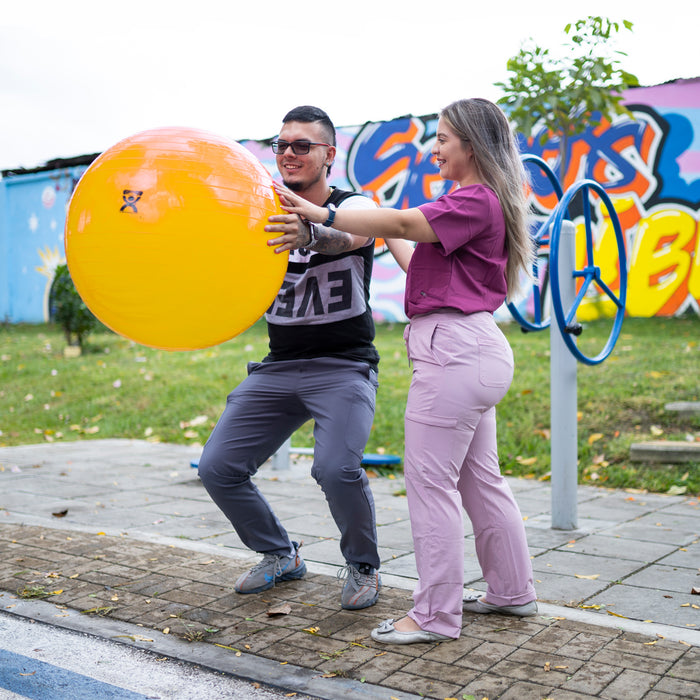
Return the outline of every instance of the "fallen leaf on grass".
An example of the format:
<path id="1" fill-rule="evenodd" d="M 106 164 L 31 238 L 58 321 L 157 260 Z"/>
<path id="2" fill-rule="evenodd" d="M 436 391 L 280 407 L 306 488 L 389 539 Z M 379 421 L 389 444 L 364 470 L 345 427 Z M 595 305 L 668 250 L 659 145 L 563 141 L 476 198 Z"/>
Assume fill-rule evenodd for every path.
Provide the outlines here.
<path id="1" fill-rule="evenodd" d="M 194 427 L 205 424 L 208 420 L 208 417 L 204 415 L 199 415 L 189 421 L 181 421 L 179 424 L 181 429 L 192 427 Z"/>
<path id="2" fill-rule="evenodd" d="M 291 614 L 292 610 L 291 606 L 287 603 L 283 603 L 278 605 L 270 607 L 265 613 L 270 617 L 280 615 L 286 615 Z"/>

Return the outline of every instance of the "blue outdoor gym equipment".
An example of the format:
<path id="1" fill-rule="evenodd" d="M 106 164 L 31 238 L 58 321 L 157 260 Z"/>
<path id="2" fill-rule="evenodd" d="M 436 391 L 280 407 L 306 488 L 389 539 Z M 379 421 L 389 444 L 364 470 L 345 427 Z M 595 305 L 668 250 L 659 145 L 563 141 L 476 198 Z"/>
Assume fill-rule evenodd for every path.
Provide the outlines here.
<path id="1" fill-rule="evenodd" d="M 507 308 L 525 331 L 539 331 L 550 327 L 551 437 L 552 528 L 566 530 L 577 529 L 578 444 L 577 429 L 577 362 L 592 365 L 599 364 L 610 355 L 619 337 L 625 312 L 627 285 L 627 264 L 625 242 L 619 220 L 608 195 L 599 184 L 591 180 L 578 181 L 565 192 L 548 164 L 537 156 L 526 154 L 521 157 L 525 164 L 531 163 L 539 167 L 547 177 L 559 202 L 544 222 L 538 227 L 533 236 L 537 251 L 533 274 L 533 308 L 532 319 L 527 318 L 515 304 L 509 303 Z M 610 335 L 603 349 L 595 356 L 587 356 L 578 347 L 576 339 L 585 329 L 576 319 L 576 313 L 591 285 L 595 285 L 615 305 L 615 314 Z M 619 294 L 615 294 L 603 280 L 600 267 L 595 265 L 591 204 L 591 194 L 597 195 L 606 208 L 616 236 L 619 264 Z M 581 197 L 586 239 L 586 265 L 580 270 L 576 269 L 575 242 L 576 228 L 568 215 L 572 202 L 576 197 Z M 545 273 L 541 274 L 539 262 L 547 258 Z M 578 279 L 583 280 L 577 293 L 576 288 Z"/>

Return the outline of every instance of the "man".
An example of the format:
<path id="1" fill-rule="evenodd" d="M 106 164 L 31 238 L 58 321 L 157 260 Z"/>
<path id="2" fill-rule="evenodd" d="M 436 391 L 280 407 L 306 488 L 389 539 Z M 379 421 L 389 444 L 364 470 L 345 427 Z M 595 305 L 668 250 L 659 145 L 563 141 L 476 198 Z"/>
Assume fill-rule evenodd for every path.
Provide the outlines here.
<path id="1" fill-rule="evenodd" d="M 373 240 L 333 230 L 333 207 L 374 208 L 372 200 L 329 187 L 328 178 L 336 153 L 336 131 L 326 112 L 311 106 L 296 107 L 285 116 L 279 138 L 271 143 L 283 182 L 302 197 L 321 206 L 329 206 L 329 218 L 323 226 L 311 226 L 292 213 L 284 216 L 292 231 L 267 242 L 277 253 L 290 250 L 288 269 L 279 294 L 266 313 L 271 351 L 261 362 L 248 364 L 248 376 L 228 397 L 226 407 L 205 446 L 199 464 L 199 475 L 209 494 L 225 514 L 246 546 L 263 555 L 262 561 L 238 578 L 234 589 L 241 594 L 261 592 L 282 581 L 302 578 L 306 571 L 303 557 L 250 477 L 305 421 L 314 418 L 314 459 L 311 473 L 322 489 L 341 535 L 340 548 L 346 562 L 346 581 L 340 598 L 343 609 L 360 609 L 375 604 L 381 584 L 373 497 L 361 461 L 374 416 L 379 356 L 373 344 L 374 325 L 368 301 L 374 249 Z"/>

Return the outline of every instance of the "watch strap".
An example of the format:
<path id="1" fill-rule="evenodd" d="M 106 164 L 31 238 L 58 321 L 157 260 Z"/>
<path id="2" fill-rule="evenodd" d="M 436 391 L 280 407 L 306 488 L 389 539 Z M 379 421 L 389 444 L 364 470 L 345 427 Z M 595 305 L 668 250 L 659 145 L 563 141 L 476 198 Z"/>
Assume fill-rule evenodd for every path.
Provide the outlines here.
<path id="1" fill-rule="evenodd" d="M 333 205 L 326 205 L 329 213 L 327 220 L 323 224 L 323 226 L 328 227 L 332 226 L 335 218 L 336 212 L 336 207 Z"/>

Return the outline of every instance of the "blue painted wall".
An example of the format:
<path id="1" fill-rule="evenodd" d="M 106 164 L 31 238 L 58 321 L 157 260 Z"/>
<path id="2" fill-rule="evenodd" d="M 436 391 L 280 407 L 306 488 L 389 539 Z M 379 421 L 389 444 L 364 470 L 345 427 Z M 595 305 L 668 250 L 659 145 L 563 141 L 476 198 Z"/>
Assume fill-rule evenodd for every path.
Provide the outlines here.
<path id="1" fill-rule="evenodd" d="M 68 201 L 75 185 L 87 166 L 77 167 L 6 177 L 0 181 L 0 253 L 2 257 L 0 288 L 0 319 L 7 322 L 39 323 L 48 320 L 48 295 L 56 265 L 65 261 L 63 234 Z"/>

